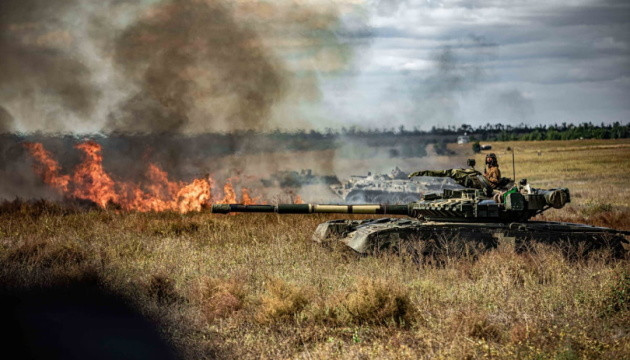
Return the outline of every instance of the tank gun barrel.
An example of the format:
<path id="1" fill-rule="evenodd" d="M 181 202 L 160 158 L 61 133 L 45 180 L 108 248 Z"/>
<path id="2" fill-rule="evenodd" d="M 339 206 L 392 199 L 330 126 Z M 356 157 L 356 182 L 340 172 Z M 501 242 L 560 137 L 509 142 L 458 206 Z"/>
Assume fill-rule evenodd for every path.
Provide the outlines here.
<path id="1" fill-rule="evenodd" d="M 390 205 L 382 204 L 360 205 L 345 205 L 323 204 L 288 204 L 266 205 L 214 204 L 211 208 L 211 213 L 217 213 L 224 214 L 240 212 L 251 213 L 268 213 L 291 214 L 327 213 L 344 214 L 377 214 L 406 215 L 410 214 L 410 205 Z"/>

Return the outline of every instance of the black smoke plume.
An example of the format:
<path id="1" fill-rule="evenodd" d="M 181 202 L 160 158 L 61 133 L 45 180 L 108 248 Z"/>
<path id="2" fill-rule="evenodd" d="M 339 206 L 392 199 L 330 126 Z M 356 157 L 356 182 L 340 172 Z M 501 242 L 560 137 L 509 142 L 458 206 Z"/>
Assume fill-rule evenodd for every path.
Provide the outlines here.
<path id="1" fill-rule="evenodd" d="M 273 104 L 285 91 L 285 82 L 282 64 L 264 47 L 258 34 L 247 26 L 236 22 L 231 10 L 221 1 L 174 0 L 154 7 L 128 28 L 115 41 L 115 62 L 138 87 L 138 91 L 123 102 L 119 110 L 111 114 L 105 129 L 129 132 L 177 132 L 192 121 L 199 123 L 201 128 L 228 129 L 249 129 L 260 130 L 267 119 Z M 203 123 L 216 124 L 203 127 Z"/>

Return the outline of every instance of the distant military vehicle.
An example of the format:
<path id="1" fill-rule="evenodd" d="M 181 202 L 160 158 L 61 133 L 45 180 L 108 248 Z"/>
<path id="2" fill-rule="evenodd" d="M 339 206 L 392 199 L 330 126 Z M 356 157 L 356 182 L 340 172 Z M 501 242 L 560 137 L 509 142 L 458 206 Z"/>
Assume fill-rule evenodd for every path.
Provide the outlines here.
<path id="1" fill-rule="evenodd" d="M 339 179 L 333 175 L 314 175 L 311 169 L 303 169 L 299 171 L 300 172 L 291 170 L 283 171 L 279 171 L 271 175 L 269 178 L 261 179 L 263 186 L 270 187 L 275 186 L 283 188 L 299 188 L 306 185 L 311 185 L 320 184 L 329 185 L 340 184 Z"/>
<path id="2" fill-rule="evenodd" d="M 319 224 L 312 239 L 320 242 L 334 240 L 340 241 L 359 253 L 368 254 L 387 249 L 409 252 L 415 255 L 426 256 L 455 244 L 464 244 L 464 249 L 491 249 L 503 244 L 519 251 L 527 249 L 532 242 L 570 244 L 569 248 L 584 253 L 599 248 L 609 248 L 615 256 L 626 256 L 629 245 L 628 241 L 629 231 L 620 231 L 608 228 L 561 222 L 529 221 L 535 216 L 552 208 L 558 209 L 570 202 L 570 192 L 566 187 L 546 190 L 533 188 L 525 180 L 503 192 L 493 191 L 483 179 L 483 174 L 473 169 L 451 169 L 439 171 L 426 171 L 449 177 L 463 187 L 459 189 L 446 189 L 439 193 L 426 194 L 419 200 L 403 205 L 374 204 L 352 205 L 287 204 L 271 205 L 216 204 L 212 206 L 212 213 L 250 212 L 273 212 L 281 214 L 333 213 L 362 214 L 406 215 L 407 217 L 354 220 L 332 220 Z"/>
<path id="3" fill-rule="evenodd" d="M 397 167 L 389 174 L 374 174 L 370 173 L 366 176 L 353 175 L 347 180 L 338 184 L 334 184 L 330 186 L 331 190 L 343 200 L 346 204 L 371 203 L 396 204 L 413 202 L 419 199 L 424 193 L 438 192 L 444 189 L 456 189 L 463 188 L 450 178 L 439 179 L 434 177 L 416 177 L 410 180 L 407 173 Z"/>

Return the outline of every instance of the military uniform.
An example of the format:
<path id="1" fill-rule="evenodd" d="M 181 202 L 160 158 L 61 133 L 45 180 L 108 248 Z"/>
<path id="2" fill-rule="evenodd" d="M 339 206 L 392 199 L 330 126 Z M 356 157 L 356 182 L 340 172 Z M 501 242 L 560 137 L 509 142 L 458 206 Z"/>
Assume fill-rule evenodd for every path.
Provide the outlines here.
<path id="1" fill-rule="evenodd" d="M 498 167 L 499 166 L 494 166 L 488 165 L 484 173 L 484 176 L 488 181 L 490 185 L 493 189 L 497 188 L 500 182 L 501 178 L 501 173 Z"/>

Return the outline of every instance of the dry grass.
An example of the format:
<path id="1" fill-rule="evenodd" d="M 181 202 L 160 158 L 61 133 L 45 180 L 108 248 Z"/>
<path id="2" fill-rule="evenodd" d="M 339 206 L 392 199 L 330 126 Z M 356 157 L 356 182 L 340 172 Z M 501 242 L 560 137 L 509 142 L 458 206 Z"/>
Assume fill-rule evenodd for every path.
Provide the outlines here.
<path id="1" fill-rule="evenodd" d="M 99 284 L 125 296 L 151 318 L 160 320 L 162 332 L 188 358 L 364 358 L 368 359 L 467 358 L 600 358 L 617 359 L 630 357 L 629 260 L 612 260 L 604 252 L 570 261 L 557 249 L 540 245 L 533 251 L 520 254 L 501 249 L 436 265 L 429 263 L 417 264 L 389 253 L 373 257 L 360 257 L 336 247 L 325 248 L 309 240 L 316 225 L 335 216 L 280 216 L 271 214 L 225 216 L 202 213 L 183 215 L 169 213 L 149 214 L 96 211 L 62 211 L 41 203 L 34 208 L 24 204 L 0 209 L 0 280 L 4 286 L 33 286 L 50 283 L 61 284 L 92 276 Z M 548 219 L 574 219 L 628 228 L 627 180 L 617 169 L 629 168 L 628 148 L 572 149 L 578 145 L 551 143 L 496 144 L 516 147 L 521 164 L 519 169 L 534 185 L 571 187 L 575 200 L 568 209 L 550 213 Z M 597 151 L 602 159 L 614 158 L 614 165 L 601 166 L 594 161 Z M 588 186 L 589 179 L 610 179 L 608 184 Z M 551 148 L 571 147 L 568 152 L 556 151 L 558 160 L 551 156 Z M 540 184 L 548 173 L 556 174 L 555 182 Z M 604 169 L 614 174 L 601 177 L 588 174 Z M 546 147 L 539 164 L 536 146 Z M 506 155 L 497 150 L 504 164 Z M 603 143 L 621 146 L 627 142 Z"/>

